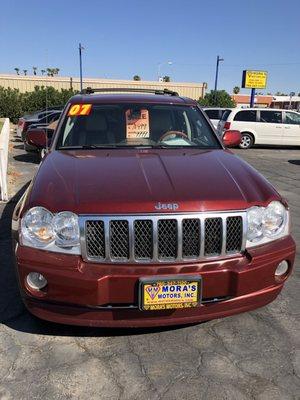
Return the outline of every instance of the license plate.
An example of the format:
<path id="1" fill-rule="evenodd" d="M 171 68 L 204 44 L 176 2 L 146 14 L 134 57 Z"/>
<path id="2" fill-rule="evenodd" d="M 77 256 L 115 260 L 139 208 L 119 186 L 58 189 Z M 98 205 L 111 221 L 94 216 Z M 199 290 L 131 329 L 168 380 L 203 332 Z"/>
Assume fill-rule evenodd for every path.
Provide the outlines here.
<path id="1" fill-rule="evenodd" d="M 201 277 L 197 276 L 186 276 L 182 277 L 174 276 L 169 276 L 167 277 L 158 277 L 153 279 L 149 278 L 141 278 L 139 282 L 139 305 L 141 310 L 164 310 L 169 309 L 190 308 L 198 306 L 200 304 L 201 294 Z"/>

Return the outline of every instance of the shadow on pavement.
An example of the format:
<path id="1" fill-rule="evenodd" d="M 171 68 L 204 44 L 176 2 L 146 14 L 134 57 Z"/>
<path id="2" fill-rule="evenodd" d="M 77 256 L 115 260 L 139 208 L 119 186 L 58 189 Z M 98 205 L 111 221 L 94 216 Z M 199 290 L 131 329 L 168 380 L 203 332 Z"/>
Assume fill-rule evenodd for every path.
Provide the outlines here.
<path id="1" fill-rule="evenodd" d="M 300 165 L 300 160 L 288 160 L 289 163 L 295 165 Z"/>
<path id="2" fill-rule="evenodd" d="M 140 335 L 149 333 L 169 331 L 183 328 L 178 326 L 170 327 L 118 329 L 104 328 L 95 328 L 72 326 L 57 324 L 41 320 L 30 314 L 24 306 L 19 292 L 13 256 L 11 237 L 11 218 L 16 204 L 30 183 L 27 183 L 5 206 L 0 219 L 0 285 L 1 289 L 0 294 L 0 323 L 5 325 L 12 329 L 22 332 L 34 334 L 60 336 L 87 337 L 102 337 L 117 336 Z M 196 324 L 184 325 L 189 326 Z"/>
<path id="3" fill-rule="evenodd" d="M 14 159 L 15 160 L 19 162 L 25 162 L 30 163 L 39 164 L 39 159 L 37 153 L 27 153 L 23 154 L 17 155 L 13 157 Z"/>

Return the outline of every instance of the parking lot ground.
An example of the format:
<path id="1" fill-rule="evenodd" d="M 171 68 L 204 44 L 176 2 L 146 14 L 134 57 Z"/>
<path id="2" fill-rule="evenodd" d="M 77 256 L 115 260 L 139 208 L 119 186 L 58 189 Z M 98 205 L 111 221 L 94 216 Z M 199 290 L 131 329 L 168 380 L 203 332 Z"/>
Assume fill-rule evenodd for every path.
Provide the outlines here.
<path id="1" fill-rule="evenodd" d="M 25 310 L 21 302 L 13 269 L 10 236 L 10 220 L 16 198 L 6 205 L 0 205 L 2 213 L 0 236 L 0 399 L 81 399 L 152 399 L 170 399 L 241 400 L 246 399 L 271 400 L 300 399 L 300 310 L 299 291 L 300 275 L 299 271 L 300 257 L 299 251 L 300 235 L 300 150 L 290 149 L 252 149 L 247 151 L 235 150 L 238 155 L 250 163 L 271 181 L 288 200 L 291 207 L 294 237 L 298 245 L 295 270 L 280 296 L 271 304 L 255 311 L 191 326 L 158 329 L 120 330 L 95 329 L 56 325 L 36 319 Z M 24 154 L 20 143 L 12 136 L 10 152 L 10 189 L 19 196 L 26 182 L 30 180 L 38 166 L 34 156 Z"/>

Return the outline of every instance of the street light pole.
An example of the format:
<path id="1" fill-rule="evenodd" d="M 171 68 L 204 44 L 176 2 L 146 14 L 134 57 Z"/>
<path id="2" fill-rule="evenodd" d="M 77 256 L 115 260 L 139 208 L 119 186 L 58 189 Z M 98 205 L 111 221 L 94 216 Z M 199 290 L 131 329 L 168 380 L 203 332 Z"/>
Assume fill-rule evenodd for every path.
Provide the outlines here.
<path id="1" fill-rule="evenodd" d="M 215 87 L 214 89 L 216 93 L 217 89 L 218 79 L 219 68 L 219 64 L 222 60 L 223 61 L 225 60 L 222 58 L 220 58 L 219 54 L 217 57 L 216 69 L 215 82 Z"/>
<path id="2" fill-rule="evenodd" d="M 84 49 L 81 44 L 80 42 L 79 45 L 79 55 L 80 71 L 80 91 L 84 90 L 83 89 L 82 74 L 82 50 Z"/>
<path id="3" fill-rule="evenodd" d="M 171 61 L 167 61 L 169 62 L 159 63 L 158 66 L 158 81 L 160 81 L 161 77 L 161 66 L 164 65 L 171 65 L 174 63 Z"/>

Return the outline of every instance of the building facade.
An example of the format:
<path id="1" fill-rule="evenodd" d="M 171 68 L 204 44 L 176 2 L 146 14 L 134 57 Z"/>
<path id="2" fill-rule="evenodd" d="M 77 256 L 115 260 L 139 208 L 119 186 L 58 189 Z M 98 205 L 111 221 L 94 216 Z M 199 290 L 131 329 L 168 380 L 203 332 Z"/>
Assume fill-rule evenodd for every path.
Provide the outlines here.
<path id="1" fill-rule="evenodd" d="M 293 97 L 288 96 L 262 95 L 255 95 L 254 107 L 267 107 L 272 108 L 287 109 L 300 110 L 300 96 L 291 96 Z M 250 101 L 250 95 L 238 94 L 233 94 L 231 95 L 237 106 L 242 107 L 249 107 Z"/>
<path id="2" fill-rule="evenodd" d="M 159 89 L 163 89 L 165 88 L 179 93 L 179 95 L 189 97 L 196 100 L 203 97 L 207 88 L 207 83 L 174 82 L 143 81 L 125 80 L 97 79 L 85 78 L 83 81 L 83 87 L 104 88 L 123 88 L 121 89 L 132 88 Z M 0 75 L 0 86 L 7 88 L 18 89 L 20 92 L 33 91 L 35 86 L 51 86 L 58 90 L 63 89 L 69 89 L 80 90 L 80 80 L 76 77 L 66 77 L 54 76 L 55 77 L 42 76 Z"/>

